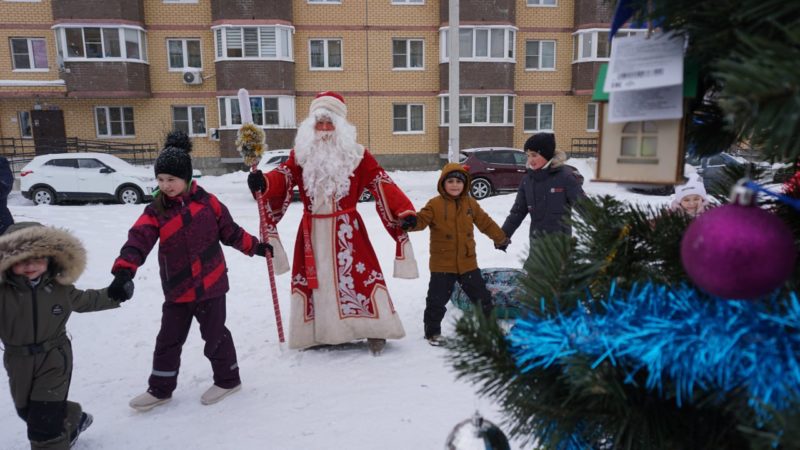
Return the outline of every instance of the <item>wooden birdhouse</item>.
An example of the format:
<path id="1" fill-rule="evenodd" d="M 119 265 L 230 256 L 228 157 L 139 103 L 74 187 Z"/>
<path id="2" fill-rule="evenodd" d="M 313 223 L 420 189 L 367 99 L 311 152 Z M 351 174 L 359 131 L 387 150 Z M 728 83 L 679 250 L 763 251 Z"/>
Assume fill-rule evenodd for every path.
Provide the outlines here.
<path id="1" fill-rule="evenodd" d="M 628 122 L 609 123 L 609 94 L 603 90 L 608 66 L 603 64 L 600 68 L 596 82 L 592 100 L 600 104 L 600 133 L 598 143 L 598 155 L 596 181 L 621 182 L 643 184 L 683 184 L 685 115 L 678 119 L 632 121 Z M 683 99 L 694 97 L 697 87 L 697 67 L 686 64 L 684 68 Z M 654 101 L 646 98 L 642 101 Z"/>

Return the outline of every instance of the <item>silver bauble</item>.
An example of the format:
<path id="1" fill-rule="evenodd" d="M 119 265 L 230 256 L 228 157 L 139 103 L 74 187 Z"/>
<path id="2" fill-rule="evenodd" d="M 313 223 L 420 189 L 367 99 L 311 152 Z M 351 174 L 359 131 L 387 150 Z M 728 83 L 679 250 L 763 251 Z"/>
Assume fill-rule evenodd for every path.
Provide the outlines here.
<path id="1" fill-rule="evenodd" d="M 502 431 L 493 423 L 485 419 L 476 411 L 473 417 L 465 420 L 457 424 L 453 429 L 447 439 L 445 446 L 445 450 L 510 450 L 508 439 Z"/>

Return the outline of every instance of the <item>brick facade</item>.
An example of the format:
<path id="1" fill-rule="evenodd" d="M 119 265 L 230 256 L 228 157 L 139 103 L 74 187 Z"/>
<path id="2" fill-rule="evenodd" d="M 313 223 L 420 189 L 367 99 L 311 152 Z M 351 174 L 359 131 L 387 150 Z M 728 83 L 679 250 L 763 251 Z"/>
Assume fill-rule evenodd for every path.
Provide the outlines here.
<path id="1" fill-rule="evenodd" d="M 212 173 L 239 167 L 220 162 L 235 157 L 235 126 L 220 127 L 219 97 L 233 96 L 241 86 L 258 95 L 280 95 L 294 100 L 294 124 L 266 129 L 270 148 L 290 148 L 297 126 L 304 118 L 314 94 L 325 89 L 343 92 L 349 108 L 348 119 L 358 127 L 359 140 L 389 167 L 432 168 L 441 162 L 439 155 L 447 153 L 448 126 L 441 124 L 441 99 L 448 87 L 448 64 L 441 61 L 440 30 L 447 25 L 447 0 L 427 0 L 422 4 L 394 4 L 390 1 L 372 2 L 311 3 L 306 0 L 278 2 L 263 0 L 200 0 L 196 3 L 165 3 L 161 0 L 44 0 L 32 3 L 0 2 L 0 137 L 20 137 L 17 113 L 38 107 L 63 109 L 68 137 L 98 140 L 94 108 L 128 106 L 134 109 L 136 135 L 112 138 L 116 142 L 158 143 L 172 126 L 173 107 L 204 106 L 207 133 L 193 138 L 198 166 Z M 572 138 L 598 137 L 596 132 L 586 131 L 587 104 L 599 62 L 573 63 L 573 32 L 585 27 L 608 28 L 609 6 L 599 0 L 559 0 L 555 7 L 528 6 L 526 0 L 461 0 L 462 26 L 506 26 L 514 30 L 514 61 L 474 61 L 461 63 L 461 88 L 464 95 L 505 95 L 513 98 L 513 123 L 502 126 L 462 126 L 461 147 L 496 145 L 521 148 L 531 133 L 523 129 L 525 103 L 553 103 L 553 128 L 560 148 L 568 149 Z M 79 22 L 101 26 L 141 26 L 146 32 L 148 62 L 59 60 L 53 25 Z M 292 53 L 290 60 L 217 58 L 214 26 L 267 27 L 278 25 L 291 27 Z M 202 84 L 185 84 L 182 68 L 169 68 L 168 39 L 200 40 Z M 10 38 L 45 39 L 47 68 L 42 70 L 14 70 L 10 48 Z M 342 41 L 342 68 L 312 69 L 309 42 L 313 39 L 331 39 Z M 527 41 L 555 40 L 555 68 L 544 70 L 525 68 Z M 422 40 L 422 68 L 393 68 L 393 40 Z M 394 105 L 423 105 L 423 130 L 394 132 Z M 219 140 L 211 140 L 211 129 L 220 129 Z"/>

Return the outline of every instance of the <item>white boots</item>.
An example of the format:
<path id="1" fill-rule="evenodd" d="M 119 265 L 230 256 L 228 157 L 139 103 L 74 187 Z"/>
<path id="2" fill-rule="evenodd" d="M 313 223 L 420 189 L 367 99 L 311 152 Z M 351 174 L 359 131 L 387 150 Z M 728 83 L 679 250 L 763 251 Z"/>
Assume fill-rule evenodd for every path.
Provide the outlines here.
<path id="1" fill-rule="evenodd" d="M 132 399 L 129 403 L 130 407 L 138 411 L 145 412 L 170 401 L 172 397 L 168 398 L 160 399 L 147 392 L 146 392 Z M 241 388 L 241 384 L 228 389 L 213 385 L 203 393 L 200 400 L 203 405 L 209 405 L 217 403 L 233 393 L 238 392 Z"/>
<path id="2" fill-rule="evenodd" d="M 135 397 L 129 402 L 129 406 L 135 410 L 143 412 L 148 411 L 152 409 L 157 406 L 164 404 L 170 401 L 172 397 L 168 398 L 160 399 L 154 396 L 148 392 L 146 392 Z"/>
<path id="3" fill-rule="evenodd" d="M 240 384 L 232 388 L 226 389 L 227 388 L 222 388 L 216 385 L 212 385 L 201 397 L 201 403 L 204 405 L 210 405 L 218 402 L 222 400 L 233 393 L 238 392 L 241 388 L 241 384 Z"/>

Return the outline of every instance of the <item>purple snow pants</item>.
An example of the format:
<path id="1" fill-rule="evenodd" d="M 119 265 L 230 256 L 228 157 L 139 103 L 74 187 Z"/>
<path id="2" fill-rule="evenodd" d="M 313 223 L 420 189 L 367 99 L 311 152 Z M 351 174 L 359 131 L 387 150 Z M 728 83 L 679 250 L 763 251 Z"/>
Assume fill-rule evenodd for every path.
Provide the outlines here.
<path id="1" fill-rule="evenodd" d="M 182 347 L 186 340 L 194 317 L 198 321 L 202 338 L 205 342 L 204 354 L 210 360 L 213 372 L 214 385 L 224 388 L 231 388 L 241 384 L 235 349 L 230 331 L 225 327 L 226 313 L 226 305 L 225 296 L 187 303 L 165 302 L 162 307 L 161 328 L 157 337 L 153 360 L 153 370 L 149 380 L 148 392 L 158 398 L 169 398 L 176 387 Z"/>

